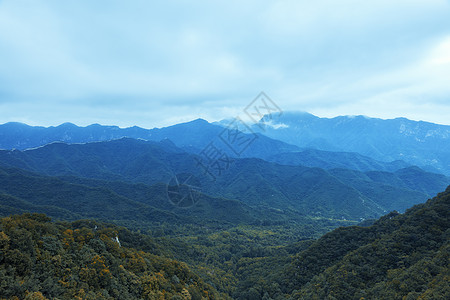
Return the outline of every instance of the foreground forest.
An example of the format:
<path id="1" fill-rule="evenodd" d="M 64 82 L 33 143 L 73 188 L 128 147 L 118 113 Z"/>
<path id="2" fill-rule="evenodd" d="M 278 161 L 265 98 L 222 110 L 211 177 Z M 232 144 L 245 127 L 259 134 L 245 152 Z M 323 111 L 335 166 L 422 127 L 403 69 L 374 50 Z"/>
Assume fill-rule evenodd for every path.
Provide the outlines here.
<path id="1" fill-rule="evenodd" d="M 217 291 L 189 270 L 186 264 L 157 255 L 121 245 L 116 227 L 100 227 L 88 221 L 82 221 L 70 223 L 51 223 L 49 218 L 41 214 L 26 214 L 1 219 L 0 244 L 0 275 L 1 279 L 0 296 L 12 299 L 45 299 L 49 298 L 80 299 L 219 299 Z"/>
<path id="2" fill-rule="evenodd" d="M 281 232 L 260 229 L 234 228 L 208 233 L 189 233 L 189 226 L 183 235 L 176 234 L 167 237 L 133 232 L 125 228 L 89 220 L 66 222 L 53 222 L 43 214 L 24 214 L 2 218 L 0 228 L 0 297 L 5 299 L 259 299 L 446 299 L 450 294 L 450 271 L 449 267 L 450 249 L 450 186 L 446 191 L 425 203 L 414 206 L 403 214 L 391 213 L 366 226 L 340 227 L 315 240 L 305 239 L 273 247 L 273 240 L 281 237 Z"/>

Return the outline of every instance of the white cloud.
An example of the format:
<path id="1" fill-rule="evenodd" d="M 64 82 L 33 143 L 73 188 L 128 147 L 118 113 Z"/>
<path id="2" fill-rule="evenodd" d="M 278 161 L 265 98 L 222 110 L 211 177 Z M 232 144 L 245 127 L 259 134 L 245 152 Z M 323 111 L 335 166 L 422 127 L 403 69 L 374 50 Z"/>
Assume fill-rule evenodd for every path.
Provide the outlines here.
<path id="1" fill-rule="evenodd" d="M 429 64 L 442 65 L 446 65 L 450 64 L 450 36 L 447 36 L 436 46 L 430 54 L 428 60 Z"/>

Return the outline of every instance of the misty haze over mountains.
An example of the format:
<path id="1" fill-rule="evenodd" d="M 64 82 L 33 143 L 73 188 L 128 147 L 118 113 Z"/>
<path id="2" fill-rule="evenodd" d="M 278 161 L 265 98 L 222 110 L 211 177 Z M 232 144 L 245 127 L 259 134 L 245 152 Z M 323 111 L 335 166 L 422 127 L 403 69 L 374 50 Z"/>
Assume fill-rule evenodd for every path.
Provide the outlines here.
<path id="1" fill-rule="evenodd" d="M 295 155 L 300 165 L 303 155 L 305 165 L 323 167 L 318 161 L 327 155 L 331 168 L 340 166 L 336 161 L 343 160 L 350 165 L 365 160 L 363 170 L 368 170 L 377 165 L 376 169 L 391 170 L 409 165 L 416 165 L 426 170 L 450 175 L 450 126 L 430 123 L 413 121 L 403 118 L 388 120 L 377 119 L 360 116 L 345 116 L 333 118 L 320 118 L 307 113 L 285 112 L 279 117 L 272 119 L 271 115 L 262 119 L 259 124 L 253 124 L 250 131 L 244 133 L 258 136 L 240 156 L 262 158 L 281 163 L 287 158 L 279 159 L 275 157 L 281 153 L 290 153 L 291 163 Z M 138 127 L 123 128 L 95 124 L 82 128 L 68 122 L 56 127 L 33 127 L 19 123 L 9 123 L 0 125 L 0 148 L 22 150 L 41 146 L 56 141 L 71 143 L 83 143 L 97 141 L 106 141 L 126 137 L 157 141 L 168 139 L 177 146 L 189 152 L 198 153 L 211 142 L 215 141 L 224 129 L 219 126 L 226 127 L 231 121 L 224 121 L 214 124 L 201 119 L 162 128 L 146 129 Z M 224 145 L 223 149 L 229 156 L 238 156 Z M 317 158 L 311 159 L 312 152 Z M 353 152 L 345 154 L 338 152 Z M 311 162 L 317 160 L 317 164 Z"/>
<path id="2" fill-rule="evenodd" d="M 389 162 L 396 160 L 403 160 L 412 164 L 449 174 L 450 170 L 450 158 L 448 154 L 450 147 L 450 126 L 430 123 L 413 121 L 403 118 L 387 120 L 370 118 L 363 116 L 347 116 L 331 118 L 320 118 L 307 113 L 293 113 L 287 112 L 275 120 L 262 118 L 260 126 L 252 126 L 256 132 L 263 125 L 265 135 L 301 147 L 332 151 L 347 151 L 356 152 L 378 160 Z"/>

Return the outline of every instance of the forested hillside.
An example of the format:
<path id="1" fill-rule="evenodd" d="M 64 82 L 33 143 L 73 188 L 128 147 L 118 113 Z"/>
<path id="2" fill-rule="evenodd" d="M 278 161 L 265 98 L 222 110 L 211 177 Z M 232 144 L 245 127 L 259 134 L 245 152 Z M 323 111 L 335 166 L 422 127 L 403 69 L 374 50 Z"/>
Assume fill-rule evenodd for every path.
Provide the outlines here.
<path id="1" fill-rule="evenodd" d="M 150 252 L 139 251 L 121 244 L 117 227 L 106 227 L 87 221 L 80 221 L 73 223 L 52 223 L 45 215 L 33 214 L 2 218 L 0 225 L 0 297 L 10 299 L 176 299 L 227 299 L 225 295 L 221 296 L 214 288 L 207 284 L 185 264 Z M 120 234 L 126 235 L 127 231 Z"/>
<path id="2" fill-rule="evenodd" d="M 295 289 L 294 298 L 307 299 L 446 299 L 450 294 L 450 270 L 449 266 L 450 252 L 450 188 L 424 204 L 416 205 L 404 214 L 391 213 L 381 218 L 371 227 L 351 227 L 337 229 L 327 234 L 314 243 L 307 249 L 296 256 L 290 268 L 290 289 Z"/>

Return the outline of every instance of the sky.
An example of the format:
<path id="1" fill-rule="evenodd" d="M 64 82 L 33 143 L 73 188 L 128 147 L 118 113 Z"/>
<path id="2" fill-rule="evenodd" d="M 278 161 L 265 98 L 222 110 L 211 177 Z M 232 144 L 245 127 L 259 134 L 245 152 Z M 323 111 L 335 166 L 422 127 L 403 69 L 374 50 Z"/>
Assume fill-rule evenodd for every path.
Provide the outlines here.
<path id="1" fill-rule="evenodd" d="M 332 117 L 340 115 L 363 115 L 382 118 L 402 117 L 450 125 L 450 1 L 446 0 L 288 1 L 192 1 L 36 0 L 0 0 L 0 123 L 15 121 L 35 125 L 51 126 L 69 122 L 84 126 L 94 123 L 124 127 L 137 125 L 146 128 L 160 127 L 199 118 L 215 121 L 242 115 L 244 108 L 263 90 L 283 111 L 306 111 L 322 117 Z"/>

